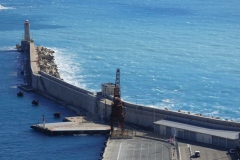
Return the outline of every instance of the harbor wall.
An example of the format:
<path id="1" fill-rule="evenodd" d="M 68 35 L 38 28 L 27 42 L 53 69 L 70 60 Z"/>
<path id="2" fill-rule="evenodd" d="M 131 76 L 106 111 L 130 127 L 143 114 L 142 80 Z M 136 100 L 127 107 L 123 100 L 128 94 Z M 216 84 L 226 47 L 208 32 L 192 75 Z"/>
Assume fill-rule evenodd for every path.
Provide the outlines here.
<path id="1" fill-rule="evenodd" d="M 79 88 L 61 80 L 45 73 L 40 71 L 39 70 L 38 74 L 32 74 L 32 86 L 33 88 L 48 94 L 57 100 L 59 100 L 63 101 L 69 105 L 71 105 L 77 107 L 83 108 L 89 111 L 89 112 L 93 112 L 93 110 L 95 106 L 96 97 L 93 93 L 83 89 Z"/>
<path id="2" fill-rule="evenodd" d="M 240 123 L 235 121 L 230 121 L 219 119 L 204 116 L 200 115 L 192 114 L 189 112 L 184 112 L 172 111 L 164 109 L 155 108 L 134 104 L 127 102 L 123 102 L 124 106 L 125 116 L 125 122 L 133 124 L 139 126 L 141 126 L 152 129 L 154 128 L 154 126 L 153 122 L 155 122 L 162 119 L 166 119 L 184 123 L 206 127 L 214 129 L 225 130 L 231 130 L 240 131 Z M 110 116 L 111 112 L 111 105 L 108 101 L 110 100 L 105 101 L 104 99 L 98 101 L 98 110 L 96 110 L 99 117 L 102 117 L 108 120 Z"/>
<path id="3" fill-rule="evenodd" d="M 58 78 L 54 77 L 39 70 L 35 63 L 31 63 L 32 77 L 32 87 L 37 90 L 41 91 L 58 100 L 63 101 L 69 105 L 73 106 L 77 110 L 83 108 L 90 112 L 94 115 L 97 115 L 99 119 L 109 120 L 111 112 L 112 97 L 108 96 L 106 97 L 102 95 L 102 92 L 95 94 L 89 91 L 72 85 Z M 163 119 L 167 119 L 184 123 L 200 125 L 217 129 L 223 129 L 236 130 L 240 131 L 240 123 L 233 121 L 229 121 L 192 114 L 189 111 L 188 113 L 179 111 L 171 111 L 164 109 L 153 108 L 127 102 L 123 102 L 124 109 L 125 115 L 125 122 L 141 126 L 150 128 L 154 128 L 153 122 Z M 35 52 L 34 43 L 31 43 L 29 51 L 30 57 L 30 61 L 36 60 Z"/>

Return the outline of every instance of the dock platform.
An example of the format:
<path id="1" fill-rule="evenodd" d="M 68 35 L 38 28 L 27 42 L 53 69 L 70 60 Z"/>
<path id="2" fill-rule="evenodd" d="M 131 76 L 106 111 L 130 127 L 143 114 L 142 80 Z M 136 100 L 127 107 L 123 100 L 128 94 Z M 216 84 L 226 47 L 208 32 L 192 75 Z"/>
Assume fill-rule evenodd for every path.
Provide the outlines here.
<path id="1" fill-rule="evenodd" d="M 96 134 L 101 134 L 105 135 L 110 133 L 110 126 L 108 125 L 92 123 L 88 123 L 70 122 L 59 122 L 57 123 L 46 123 L 45 126 L 45 128 L 43 124 L 36 124 L 31 126 L 31 128 L 41 132 L 45 133 L 49 135 L 64 135 L 81 134 L 91 134 L 89 135 Z"/>

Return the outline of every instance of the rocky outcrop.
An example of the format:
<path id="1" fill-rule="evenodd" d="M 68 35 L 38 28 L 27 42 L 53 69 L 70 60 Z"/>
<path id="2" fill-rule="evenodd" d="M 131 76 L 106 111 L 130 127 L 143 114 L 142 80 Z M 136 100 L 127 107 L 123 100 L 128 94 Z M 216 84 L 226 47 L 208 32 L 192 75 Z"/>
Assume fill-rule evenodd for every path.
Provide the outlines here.
<path id="1" fill-rule="evenodd" d="M 39 59 L 39 63 L 40 71 L 42 71 L 48 74 L 57 78 L 61 79 L 60 76 L 60 75 L 58 71 L 57 66 L 54 61 L 54 57 L 53 55 L 54 51 L 47 48 L 45 48 L 41 46 L 37 46 L 36 48 L 38 55 Z"/>

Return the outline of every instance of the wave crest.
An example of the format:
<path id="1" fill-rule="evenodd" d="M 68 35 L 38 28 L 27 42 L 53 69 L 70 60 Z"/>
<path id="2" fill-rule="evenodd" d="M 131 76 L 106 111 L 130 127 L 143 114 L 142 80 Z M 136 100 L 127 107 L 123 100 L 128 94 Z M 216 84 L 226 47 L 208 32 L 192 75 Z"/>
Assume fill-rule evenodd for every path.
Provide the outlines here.
<path id="1" fill-rule="evenodd" d="M 14 7 L 7 7 L 0 5 L 0 10 L 15 9 Z"/>
<path id="2" fill-rule="evenodd" d="M 82 70 L 81 64 L 79 63 L 74 63 L 71 58 L 72 53 L 65 49 L 53 47 L 49 47 L 45 46 L 45 47 L 50 49 L 54 51 L 55 52 L 54 56 L 55 62 L 58 67 L 58 70 L 60 74 L 60 77 L 65 81 L 75 86 L 86 89 L 86 85 L 84 83 L 84 76 L 78 76 L 79 72 L 80 74 Z"/>

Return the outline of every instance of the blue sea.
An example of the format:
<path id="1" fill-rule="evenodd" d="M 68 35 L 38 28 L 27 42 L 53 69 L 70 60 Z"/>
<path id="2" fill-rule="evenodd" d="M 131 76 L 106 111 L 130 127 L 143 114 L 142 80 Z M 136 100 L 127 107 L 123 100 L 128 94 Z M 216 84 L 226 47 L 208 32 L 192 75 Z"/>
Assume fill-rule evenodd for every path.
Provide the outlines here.
<path id="1" fill-rule="evenodd" d="M 20 91 L 16 86 L 23 83 L 23 78 L 20 73 L 23 55 L 15 50 L 15 44 L 20 43 L 23 35 L 23 24 L 26 19 L 30 21 L 31 36 L 35 41 L 35 45 L 41 45 L 53 49 L 55 53 L 55 61 L 58 66 L 61 77 L 66 81 L 72 84 L 95 92 L 100 91 L 102 83 L 115 82 L 116 69 L 121 68 L 121 95 L 123 100 L 151 107 L 166 108 L 176 111 L 181 110 L 194 113 L 200 113 L 206 116 L 220 117 L 224 119 L 240 121 L 240 30 L 240 2 L 236 0 L 176 0 L 172 1 L 166 0 L 75 0 L 37 0 L 33 1 L 17 0 L 0 0 L 0 62 L 1 66 L 0 75 L 1 107 L 0 126 L 0 159 L 74 159 L 93 160 L 98 159 L 105 138 L 101 136 L 64 136 L 50 137 L 33 131 L 29 126 L 41 122 L 41 118 L 44 113 L 47 122 L 56 122 L 61 120 L 53 118 L 52 114 L 60 110 L 64 117 L 77 115 L 71 111 L 57 104 L 34 93 L 26 93 L 23 98 L 17 98 L 16 93 Z M 30 104 L 33 99 L 40 99 L 40 105 L 36 107 Z"/>

